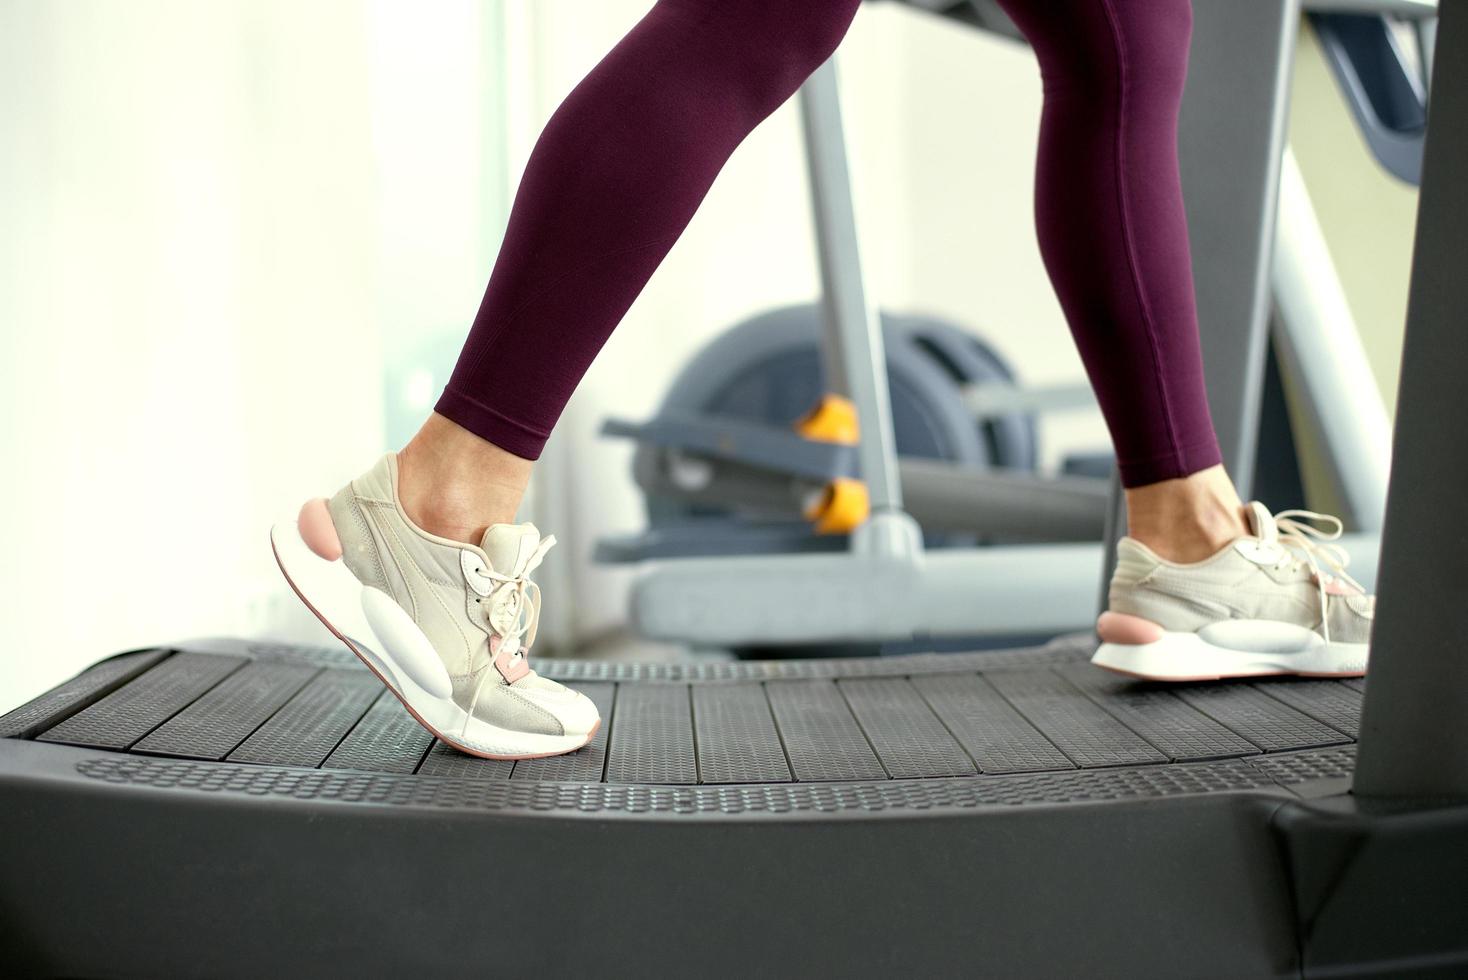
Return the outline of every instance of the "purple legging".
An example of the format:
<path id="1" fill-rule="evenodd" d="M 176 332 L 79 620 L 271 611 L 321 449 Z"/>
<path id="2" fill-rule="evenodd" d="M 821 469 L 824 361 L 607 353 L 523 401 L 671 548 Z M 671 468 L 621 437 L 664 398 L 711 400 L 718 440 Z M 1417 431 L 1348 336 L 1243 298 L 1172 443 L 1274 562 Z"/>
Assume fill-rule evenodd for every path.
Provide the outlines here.
<path id="1" fill-rule="evenodd" d="M 692 216 L 733 149 L 835 50 L 860 0 L 660 0 L 570 94 L 546 126 L 528 162 L 488 288 L 437 412 L 511 453 L 534 460 L 581 377 Z M 1176 125 L 1191 27 L 1190 0 L 1000 0 L 1038 53 L 1045 93 L 1036 186 L 1036 220 L 1040 248 L 1113 438 L 1124 484 L 1136 486 L 1186 475 L 1221 461 L 1206 401 L 1176 149 Z"/>

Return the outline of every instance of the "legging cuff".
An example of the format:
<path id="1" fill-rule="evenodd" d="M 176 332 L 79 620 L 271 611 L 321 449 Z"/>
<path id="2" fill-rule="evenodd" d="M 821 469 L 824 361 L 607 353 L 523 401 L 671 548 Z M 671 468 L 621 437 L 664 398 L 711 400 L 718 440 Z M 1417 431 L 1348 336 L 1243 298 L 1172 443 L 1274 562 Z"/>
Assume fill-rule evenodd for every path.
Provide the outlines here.
<path id="1" fill-rule="evenodd" d="M 527 460 L 537 460 L 550 433 L 510 418 L 465 394 L 450 387 L 446 387 L 435 407 L 436 412 L 501 449 Z"/>
<path id="2" fill-rule="evenodd" d="M 1222 463 L 1222 456 L 1217 440 L 1214 436 L 1202 441 L 1181 447 L 1165 455 L 1141 460 L 1119 460 L 1118 466 L 1122 485 L 1130 489 L 1171 479 L 1178 479 Z"/>

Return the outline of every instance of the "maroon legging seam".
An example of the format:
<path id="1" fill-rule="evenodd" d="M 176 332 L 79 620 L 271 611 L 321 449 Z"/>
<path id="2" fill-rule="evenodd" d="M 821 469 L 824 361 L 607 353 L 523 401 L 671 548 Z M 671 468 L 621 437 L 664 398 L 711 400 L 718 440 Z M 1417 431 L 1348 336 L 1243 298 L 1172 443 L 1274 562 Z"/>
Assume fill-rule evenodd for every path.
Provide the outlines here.
<path id="1" fill-rule="evenodd" d="M 1160 410 L 1166 425 L 1175 467 L 1184 468 L 1176 426 L 1169 403 L 1167 379 L 1162 367 L 1160 350 L 1149 300 L 1141 280 L 1130 216 L 1129 197 L 1126 186 L 1126 155 L 1125 151 L 1129 84 L 1126 44 L 1120 30 L 1112 0 L 1101 1 L 1117 54 L 1118 87 L 1117 106 L 1118 117 L 1115 129 L 1116 189 L 1121 220 L 1121 234 L 1126 247 L 1126 258 L 1152 360 Z"/>

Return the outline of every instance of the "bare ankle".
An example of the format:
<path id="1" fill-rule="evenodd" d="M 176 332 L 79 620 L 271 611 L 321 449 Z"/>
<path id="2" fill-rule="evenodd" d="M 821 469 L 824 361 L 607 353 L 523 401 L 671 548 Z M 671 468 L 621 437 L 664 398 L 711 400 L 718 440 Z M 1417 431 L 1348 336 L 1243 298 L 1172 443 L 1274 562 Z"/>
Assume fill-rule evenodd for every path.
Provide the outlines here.
<path id="1" fill-rule="evenodd" d="M 1186 563 L 1206 559 L 1249 531 L 1237 492 L 1220 465 L 1185 477 L 1127 490 L 1128 534 L 1167 560 Z"/>
<path id="2" fill-rule="evenodd" d="M 413 523 L 427 532 L 456 541 L 477 544 L 491 524 L 513 522 L 532 470 L 532 463 L 495 446 L 435 413 L 398 455 L 399 473 L 398 495 L 405 512 Z"/>

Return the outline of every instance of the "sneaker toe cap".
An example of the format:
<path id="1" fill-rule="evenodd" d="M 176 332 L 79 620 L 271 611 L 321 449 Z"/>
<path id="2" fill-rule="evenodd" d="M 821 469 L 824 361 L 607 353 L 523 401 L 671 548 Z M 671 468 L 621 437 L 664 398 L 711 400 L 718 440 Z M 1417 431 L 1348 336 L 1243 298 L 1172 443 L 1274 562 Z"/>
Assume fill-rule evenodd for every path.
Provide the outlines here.
<path id="1" fill-rule="evenodd" d="M 555 717 L 566 735 L 583 735 L 591 733 L 600 721 L 599 712 L 594 702 L 582 693 L 560 685 L 523 688 L 517 684 L 515 690 L 516 694 Z"/>

